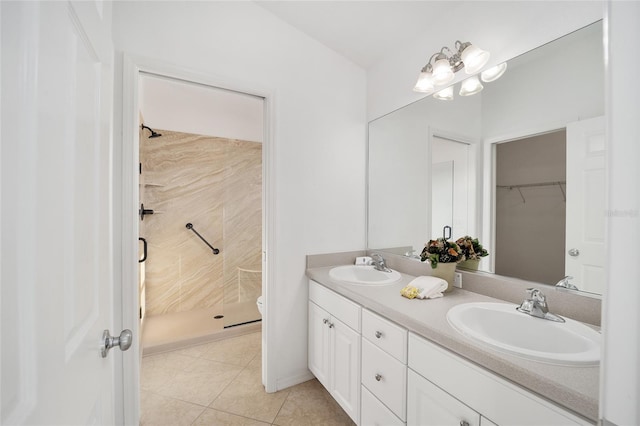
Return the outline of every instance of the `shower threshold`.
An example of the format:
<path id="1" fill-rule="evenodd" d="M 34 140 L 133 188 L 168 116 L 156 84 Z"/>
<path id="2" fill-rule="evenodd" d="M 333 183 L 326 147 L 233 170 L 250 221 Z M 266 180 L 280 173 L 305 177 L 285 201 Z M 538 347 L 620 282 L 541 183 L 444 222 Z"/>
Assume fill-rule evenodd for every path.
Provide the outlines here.
<path id="1" fill-rule="evenodd" d="M 216 319 L 212 318 L 220 311 L 216 308 L 208 308 L 176 313 L 170 313 L 146 317 L 143 324 L 142 339 L 143 355 L 167 351 L 251 333 L 261 330 L 261 319 L 254 302 L 254 308 L 257 316 L 251 317 L 243 316 L 241 307 L 224 307 L 224 319 Z M 237 325 L 229 321 L 238 321 Z M 241 311 L 236 315 L 235 310 Z"/>

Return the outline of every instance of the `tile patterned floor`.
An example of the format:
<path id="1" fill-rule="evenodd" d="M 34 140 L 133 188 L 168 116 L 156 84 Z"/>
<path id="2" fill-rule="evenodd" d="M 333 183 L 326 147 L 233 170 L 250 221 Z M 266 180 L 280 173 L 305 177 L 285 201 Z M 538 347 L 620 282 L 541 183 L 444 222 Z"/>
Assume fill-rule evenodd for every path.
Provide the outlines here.
<path id="1" fill-rule="evenodd" d="M 323 425 L 350 425 L 354 424 L 319 382 L 315 379 L 275 393 L 267 394 L 261 383 L 261 332 L 237 337 L 155 355 L 145 356 L 142 363 L 141 378 L 141 425 L 147 426 L 164 425 L 276 425 L 280 426 Z"/>

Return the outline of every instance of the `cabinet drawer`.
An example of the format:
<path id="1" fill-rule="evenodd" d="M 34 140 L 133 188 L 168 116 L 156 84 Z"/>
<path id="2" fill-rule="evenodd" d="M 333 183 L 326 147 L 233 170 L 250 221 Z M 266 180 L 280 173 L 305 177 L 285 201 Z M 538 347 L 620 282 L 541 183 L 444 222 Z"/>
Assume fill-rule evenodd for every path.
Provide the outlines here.
<path id="1" fill-rule="evenodd" d="M 396 416 L 370 392 L 363 386 L 361 390 L 361 426 L 403 426 L 406 424 Z"/>
<path id="2" fill-rule="evenodd" d="M 480 415 L 476 412 L 432 383 L 410 369 L 408 372 L 408 409 L 407 418 L 408 424 L 415 425 L 460 425 L 467 424 L 470 426 L 480 426 Z"/>
<path id="3" fill-rule="evenodd" d="M 406 364 L 407 360 L 407 330 L 378 315 L 366 310 L 362 310 L 362 336 L 372 343 L 403 363 Z"/>
<path id="4" fill-rule="evenodd" d="M 399 418 L 404 421 L 406 420 L 406 366 L 365 339 L 362 339 L 362 367 L 361 378 L 362 384 Z"/>
<path id="5" fill-rule="evenodd" d="M 356 331 L 361 332 L 360 319 L 361 307 L 355 303 L 339 295 L 314 281 L 310 280 L 309 291 L 309 298 L 319 306 L 329 312 L 333 316 L 339 319 L 348 326 Z"/>
<path id="6" fill-rule="evenodd" d="M 473 409 L 500 425 L 518 424 L 523 426 L 547 424 L 552 425 L 589 425 L 590 423 L 516 385 L 509 382 L 482 368 L 477 366 L 417 335 L 410 333 L 408 347 L 408 364 L 410 368 Z M 531 413 L 523 417 L 522 413 Z"/>

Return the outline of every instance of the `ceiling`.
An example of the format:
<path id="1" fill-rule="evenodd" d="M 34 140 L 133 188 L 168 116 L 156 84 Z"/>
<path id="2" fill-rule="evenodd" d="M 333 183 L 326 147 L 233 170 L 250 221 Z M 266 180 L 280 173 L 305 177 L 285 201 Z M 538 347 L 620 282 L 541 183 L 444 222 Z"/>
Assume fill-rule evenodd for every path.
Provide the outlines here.
<path id="1" fill-rule="evenodd" d="M 369 68 L 384 56 L 428 31 L 431 23 L 437 22 L 444 16 L 450 16 L 455 9 L 465 3 L 460 1 L 430 1 L 422 0 L 406 1 L 400 0 L 378 1 L 273 1 L 263 0 L 256 3 L 296 28 L 365 69 Z"/>

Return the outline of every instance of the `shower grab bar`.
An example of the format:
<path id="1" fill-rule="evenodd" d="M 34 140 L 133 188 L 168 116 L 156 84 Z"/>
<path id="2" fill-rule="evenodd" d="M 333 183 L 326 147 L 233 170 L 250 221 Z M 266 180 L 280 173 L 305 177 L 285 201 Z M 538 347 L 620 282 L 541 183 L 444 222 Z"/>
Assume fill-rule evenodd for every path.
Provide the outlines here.
<path id="1" fill-rule="evenodd" d="M 189 229 L 195 233 L 212 251 L 215 256 L 219 253 L 219 249 L 215 248 L 200 235 L 195 229 L 191 223 L 187 223 L 185 228 Z"/>

